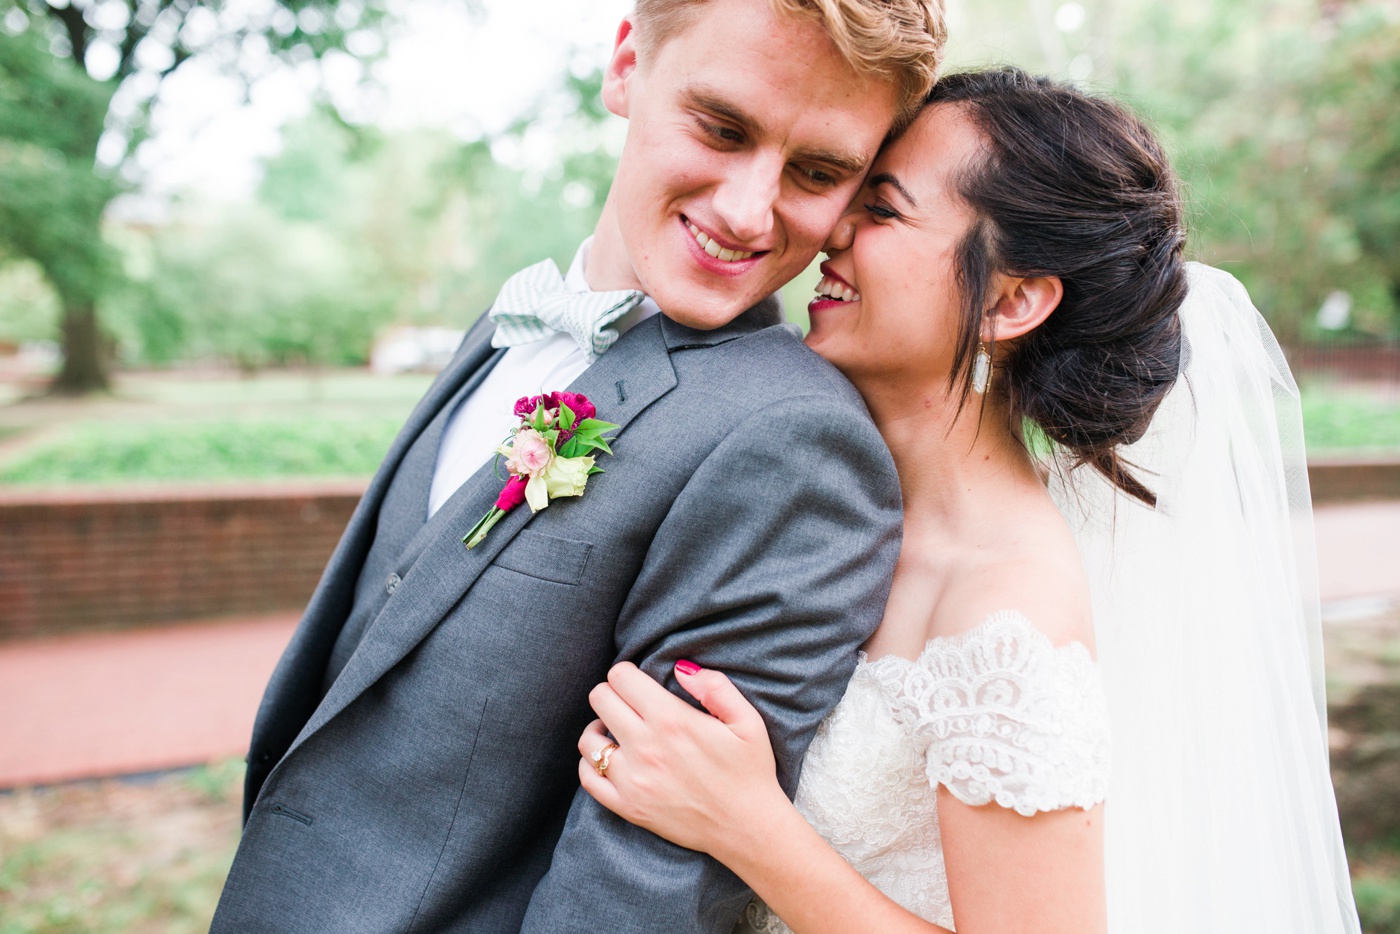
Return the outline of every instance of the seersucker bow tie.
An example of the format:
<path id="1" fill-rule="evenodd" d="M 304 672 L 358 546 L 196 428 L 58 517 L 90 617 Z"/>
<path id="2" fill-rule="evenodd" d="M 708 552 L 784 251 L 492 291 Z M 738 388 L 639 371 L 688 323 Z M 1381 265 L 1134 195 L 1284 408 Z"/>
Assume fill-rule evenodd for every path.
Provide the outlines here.
<path id="1" fill-rule="evenodd" d="M 489 314 L 496 327 L 491 346 L 499 348 L 534 342 L 557 332 L 567 333 L 574 339 L 590 363 L 609 349 L 620 337 L 619 332 L 610 326 L 644 300 L 644 293 L 633 290 L 598 292 L 575 292 L 568 289 L 555 263 L 546 259 L 515 274 L 505 282 Z"/>

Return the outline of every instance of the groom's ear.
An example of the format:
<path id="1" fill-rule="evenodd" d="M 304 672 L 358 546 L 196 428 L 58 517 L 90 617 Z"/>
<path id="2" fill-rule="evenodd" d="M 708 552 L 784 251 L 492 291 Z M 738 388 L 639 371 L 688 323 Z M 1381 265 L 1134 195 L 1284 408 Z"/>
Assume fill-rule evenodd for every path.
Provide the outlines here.
<path id="1" fill-rule="evenodd" d="M 607 109 L 616 116 L 627 118 L 631 79 L 637 69 L 638 62 L 635 26 L 631 14 L 622 20 L 617 32 L 614 51 L 603 75 L 602 98 Z"/>
<path id="2" fill-rule="evenodd" d="M 980 337 L 984 341 L 1007 341 L 1023 336 L 1042 324 L 1058 306 L 1063 297 L 1063 284 L 1057 276 L 1035 277 L 999 276 L 994 293 L 995 301 L 985 317 Z"/>

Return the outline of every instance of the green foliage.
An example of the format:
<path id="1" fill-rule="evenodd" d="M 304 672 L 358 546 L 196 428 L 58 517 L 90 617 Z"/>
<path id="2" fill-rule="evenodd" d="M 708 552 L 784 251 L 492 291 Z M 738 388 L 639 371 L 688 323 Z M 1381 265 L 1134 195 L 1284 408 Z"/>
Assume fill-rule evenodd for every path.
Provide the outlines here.
<path id="1" fill-rule="evenodd" d="M 1337 288 L 1352 292 L 1357 322 L 1381 335 L 1400 332 L 1400 295 L 1393 270 L 1400 258 L 1400 18 L 1389 0 L 1320 5 L 1310 0 L 1180 0 L 1167 4 L 1143 0 L 1082 0 L 1087 14 L 1083 26 L 1065 32 L 1051 22 L 1052 5 L 1013 0 L 989 0 L 958 11 L 964 19 L 952 38 L 952 58 L 962 66 L 1008 60 L 1034 70 L 1076 75 L 1093 88 L 1123 99 L 1156 123 L 1183 179 L 1189 205 L 1191 254 L 1237 274 L 1285 343 L 1314 337 L 1311 320 L 1323 297 Z"/>
<path id="2" fill-rule="evenodd" d="M 117 188 L 112 179 L 93 172 L 93 154 L 114 87 L 57 61 L 28 33 L 13 37 L 0 30 L 0 255 L 29 260 L 41 268 L 66 306 L 93 301 L 112 269 L 101 235 L 99 218 Z"/>
<path id="3" fill-rule="evenodd" d="M 108 297 L 108 320 L 129 359 L 149 363 L 221 358 L 249 369 L 301 361 L 326 364 L 364 362 L 374 333 L 388 323 L 469 326 L 490 304 L 503 281 L 517 270 L 548 255 L 565 269 L 581 241 L 593 231 L 615 164 L 600 127 L 599 77 L 568 77 L 562 94 L 571 113 L 560 132 L 567 145 L 551 164 L 516 168 L 493 157 L 493 143 L 504 151 L 519 150 L 531 124 L 522 122 L 497 140 L 464 143 L 444 133 L 416 132 L 387 136 L 369 128 L 348 126 L 324 109 L 285 129 L 283 151 L 268 161 L 255 206 L 184 205 L 173 225 L 155 233 L 118 232 L 130 286 Z"/>
<path id="4" fill-rule="evenodd" d="M 389 15 L 385 0 L 274 0 L 232 13 L 214 0 L 104 0 L 101 9 L 86 3 L 39 0 L 0 0 L 5 30 L 0 36 L 0 253 L 30 259 L 42 269 L 63 302 L 62 336 L 66 361 L 55 386 L 69 392 L 92 391 L 106 387 L 105 341 L 95 315 L 96 302 L 121 282 L 102 239 L 101 219 L 117 190 L 112 173 L 96 166 L 97 144 L 106 129 L 130 151 L 162 80 L 190 57 L 200 54 L 241 76 L 243 68 L 264 69 L 268 51 L 288 64 L 381 46 L 375 35 Z M 108 120 L 114 91 L 128 77 L 143 96 Z M 171 353 L 178 344 L 167 322 L 163 337 L 145 342 L 154 358 Z M 112 75 L 89 76 L 89 65 L 113 56 Z"/>
<path id="5" fill-rule="evenodd" d="M 32 447 L 0 467 L 0 483 L 15 484 L 99 483 L 150 480 L 196 481 L 306 476 L 367 476 L 373 473 L 402 423 L 401 416 L 353 417 L 307 416 L 300 418 L 215 419 L 146 421 L 138 424 L 116 421 L 86 422 Z"/>
<path id="6" fill-rule="evenodd" d="M 131 340 L 137 356 L 158 363 L 177 358 L 223 358 L 247 370 L 296 363 L 330 365 L 364 363 L 376 327 L 388 314 L 392 300 L 358 250 L 323 227 L 280 218 L 263 208 L 254 206 L 228 210 L 212 226 L 179 226 L 160 232 L 151 244 L 154 272 L 113 303 L 113 321 Z"/>
<path id="7" fill-rule="evenodd" d="M 0 265 L 0 342 L 17 343 L 28 341 L 52 339 L 56 332 L 60 312 L 58 299 L 39 267 L 31 261 L 22 260 Z"/>

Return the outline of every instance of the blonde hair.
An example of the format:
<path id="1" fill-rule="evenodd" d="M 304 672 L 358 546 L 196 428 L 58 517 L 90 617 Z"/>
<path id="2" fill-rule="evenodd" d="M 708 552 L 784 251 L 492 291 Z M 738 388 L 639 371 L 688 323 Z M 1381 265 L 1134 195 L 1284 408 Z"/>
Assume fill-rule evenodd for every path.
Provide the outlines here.
<path id="1" fill-rule="evenodd" d="M 777 14 L 806 18 L 817 23 L 832 41 L 844 61 L 857 73 L 871 75 L 893 82 L 898 90 L 897 130 L 908 124 L 919 111 L 936 80 L 947 36 L 943 0 L 767 0 Z M 687 27 L 706 0 L 636 0 L 635 17 L 640 49 L 644 54 L 653 51 Z"/>

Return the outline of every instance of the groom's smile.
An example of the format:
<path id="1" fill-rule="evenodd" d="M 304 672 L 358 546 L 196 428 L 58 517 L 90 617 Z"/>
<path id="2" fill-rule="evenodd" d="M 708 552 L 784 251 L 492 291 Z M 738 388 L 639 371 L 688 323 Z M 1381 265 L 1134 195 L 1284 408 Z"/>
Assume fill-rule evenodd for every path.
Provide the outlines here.
<path id="1" fill-rule="evenodd" d="M 752 270 L 770 251 L 766 249 L 759 249 L 753 244 L 748 250 L 732 241 L 723 239 L 708 228 L 702 228 L 682 214 L 681 222 L 692 245 L 691 253 L 701 267 L 717 275 L 740 276 Z"/>
<path id="2" fill-rule="evenodd" d="M 712 0 L 695 6 L 678 32 L 653 42 L 625 20 L 605 77 L 604 100 L 611 111 L 629 120 L 628 136 L 585 274 L 597 289 L 641 288 L 673 319 L 701 330 L 722 326 L 792 279 L 811 262 L 858 187 L 894 119 L 897 95 L 893 83 L 855 72 L 816 21 L 775 13 L 768 3 L 749 0 Z"/>

